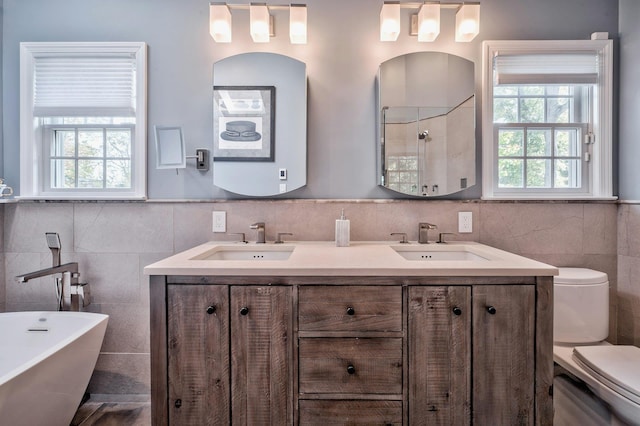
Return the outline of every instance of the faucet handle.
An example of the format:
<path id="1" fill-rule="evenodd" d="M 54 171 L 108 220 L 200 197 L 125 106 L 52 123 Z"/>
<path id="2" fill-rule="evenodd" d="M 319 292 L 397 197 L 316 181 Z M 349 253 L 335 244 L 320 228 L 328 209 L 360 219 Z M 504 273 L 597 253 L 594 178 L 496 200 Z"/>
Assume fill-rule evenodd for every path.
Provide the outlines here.
<path id="1" fill-rule="evenodd" d="M 283 232 L 281 233 L 277 233 L 276 241 L 273 243 L 277 244 L 281 244 L 285 242 L 282 240 L 282 236 L 285 235 L 291 236 L 294 234 L 292 233 L 287 232 Z"/>
<path id="2" fill-rule="evenodd" d="M 244 243 L 248 243 L 247 239 L 246 241 L 245 233 L 239 232 L 241 233 L 228 233 L 228 235 L 237 235 L 241 236 L 241 238 L 240 242 Z"/>
<path id="3" fill-rule="evenodd" d="M 402 237 L 401 241 L 398 242 L 405 244 L 408 243 L 407 236 L 407 234 L 405 233 L 391 233 L 390 235 L 392 236 L 397 235 L 401 235 Z"/>
<path id="4" fill-rule="evenodd" d="M 447 242 L 444 240 L 444 236 L 447 235 L 455 235 L 455 233 L 449 232 L 442 232 L 444 233 L 439 233 L 439 237 L 438 238 L 437 243 L 441 243 L 442 244 Z"/>

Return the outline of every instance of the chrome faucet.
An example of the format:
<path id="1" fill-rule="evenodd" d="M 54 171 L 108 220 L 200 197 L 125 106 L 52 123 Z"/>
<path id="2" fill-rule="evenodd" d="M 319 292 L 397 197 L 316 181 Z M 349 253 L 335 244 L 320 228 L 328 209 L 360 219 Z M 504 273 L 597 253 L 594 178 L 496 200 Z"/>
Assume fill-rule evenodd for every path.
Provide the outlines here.
<path id="1" fill-rule="evenodd" d="M 427 244 L 428 242 L 428 231 L 431 230 L 437 229 L 437 226 L 433 224 L 429 223 L 419 223 L 419 235 L 418 242 L 421 244 Z"/>
<path id="2" fill-rule="evenodd" d="M 250 224 L 250 229 L 254 229 L 257 230 L 257 236 L 256 243 L 260 244 L 264 244 L 266 242 L 265 239 L 265 223 L 263 222 L 258 222 L 251 225 Z"/>
<path id="3" fill-rule="evenodd" d="M 18 283 L 26 283 L 30 280 L 43 277 L 61 274 L 62 277 L 55 277 L 58 308 L 61 311 L 69 311 L 67 310 L 79 311 L 84 307 L 90 304 L 89 284 L 79 282 L 79 275 L 78 262 L 72 262 L 60 265 L 60 251 L 61 247 L 59 237 L 57 233 L 46 233 L 47 243 L 52 253 L 52 267 L 21 275 L 16 277 Z"/>

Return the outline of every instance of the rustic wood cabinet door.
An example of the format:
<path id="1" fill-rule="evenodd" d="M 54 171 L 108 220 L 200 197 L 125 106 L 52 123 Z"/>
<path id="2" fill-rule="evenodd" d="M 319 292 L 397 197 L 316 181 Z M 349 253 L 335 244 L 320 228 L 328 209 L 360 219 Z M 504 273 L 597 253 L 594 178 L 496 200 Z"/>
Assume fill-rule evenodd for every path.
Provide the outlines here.
<path id="1" fill-rule="evenodd" d="M 170 425 L 228 425 L 230 418 L 229 404 L 230 400 L 229 373 L 229 329 L 228 286 L 169 285 L 167 291 L 168 377 L 168 405 Z"/>
<path id="2" fill-rule="evenodd" d="M 486 286 L 473 286 L 473 424 L 482 425 L 492 424 L 501 425 L 533 425 L 535 418 L 534 410 L 535 374 L 535 287 L 531 285 L 504 285 Z"/>
<path id="3" fill-rule="evenodd" d="M 271 286 L 267 287 L 243 286 L 232 286 L 231 291 L 231 353 L 232 421 L 234 425 L 291 425 L 293 421 L 293 373 L 292 338 L 293 332 L 292 291 L 290 287 Z"/>
<path id="4" fill-rule="evenodd" d="M 466 425 L 470 424 L 471 358 L 471 289 L 467 286 L 409 287 L 408 345 L 409 365 L 408 383 L 409 425 Z"/>

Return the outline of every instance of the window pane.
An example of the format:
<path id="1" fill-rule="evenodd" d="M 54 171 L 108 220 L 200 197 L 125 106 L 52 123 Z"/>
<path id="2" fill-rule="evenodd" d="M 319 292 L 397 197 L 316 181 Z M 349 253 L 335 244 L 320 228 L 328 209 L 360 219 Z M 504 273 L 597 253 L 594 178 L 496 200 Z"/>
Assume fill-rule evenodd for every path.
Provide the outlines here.
<path id="1" fill-rule="evenodd" d="M 398 169 L 397 164 L 397 158 L 395 157 L 389 157 L 387 160 L 387 170 L 390 171 L 394 171 Z"/>
<path id="2" fill-rule="evenodd" d="M 571 91 L 570 86 L 562 85 L 548 85 L 550 86 L 546 86 L 547 92 L 548 95 L 553 96 L 561 96 L 570 95 Z"/>
<path id="3" fill-rule="evenodd" d="M 495 98 L 494 101 L 494 122 L 499 123 L 513 123 L 518 122 L 517 118 L 518 114 L 517 107 L 517 100 L 514 98 Z"/>
<path id="4" fill-rule="evenodd" d="M 103 188 L 103 160 L 78 160 L 78 188 Z"/>
<path id="5" fill-rule="evenodd" d="M 581 179 L 580 164 L 580 160 L 555 160 L 555 186 L 559 188 L 579 188 Z"/>
<path id="6" fill-rule="evenodd" d="M 499 157 L 514 156 L 522 156 L 524 151 L 524 129 L 500 129 L 498 137 L 499 139 L 498 153 Z"/>
<path id="7" fill-rule="evenodd" d="M 75 130 L 55 130 L 54 133 L 54 140 L 51 149 L 51 156 L 58 157 L 75 157 Z"/>
<path id="8" fill-rule="evenodd" d="M 518 90 L 517 86 L 495 86 L 494 89 L 494 96 L 517 96 L 518 92 Z"/>
<path id="9" fill-rule="evenodd" d="M 544 115 L 545 111 L 544 106 L 544 98 L 520 98 L 520 122 L 533 123 L 539 123 L 544 122 Z"/>
<path id="10" fill-rule="evenodd" d="M 551 129 L 527 129 L 527 156 L 551 156 Z"/>
<path id="11" fill-rule="evenodd" d="M 545 93 L 545 87 L 543 86 L 520 86 L 520 95 L 525 96 L 540 95 L 544 95 Z"/>
<path id="12" fill-rule="evenodd" d="M 71 188 L 75 188 L 75 160 L 51 160 L 51 176 L 50 180 L 52 188 L 56 189 Z"/>
<path id="13" fill-rule="evenodd" d="M 527 187 L 532 188 L 547 188 L 551 187 L 551 160 L 527 160 Z"/>
<path id="14" fill-rule="evenodd" d="M 501 188 L 523 188 L 523 160 L 511 159 L 499 159 L 498 164 L 499 181 L 498 183 Z"/>
<path id="15" fill-rule="evenodd" d="M 109 160 L 106 162 L 107 170 L 106 188 L 131 188 L 131 160 Z"/>
<path id="16" fill-rule="evenodd" d="M 101 157 L 104 155 L 103 146 L 103 130 L 80 130 L 78 133 L 78 153 L 79 157 Z"/>
<path id="17" fill-rule="evenodd" d="M 569 98 L 549 98 L 547 104 L 547 122 L 552 123 L 567 123 L 570 121 L 570 117 L 569 110 L 570 102 Z"/>
<path id="18" fill-rule="evenodd" d="M 556 129 L 555 134 L 555 156 L 576 157 L 581 157 L 580 146 L 581 133 L 579 129 Z"/>
<path id="19" fill-rule="evenodd" d="M 126 158 L 130 158 L 131 154 L 131 132 L 128 130 L 123 130 L 119 129 L 117 130 L 107 130 L 107 150 L 106 155 L 107 157 Z"/>

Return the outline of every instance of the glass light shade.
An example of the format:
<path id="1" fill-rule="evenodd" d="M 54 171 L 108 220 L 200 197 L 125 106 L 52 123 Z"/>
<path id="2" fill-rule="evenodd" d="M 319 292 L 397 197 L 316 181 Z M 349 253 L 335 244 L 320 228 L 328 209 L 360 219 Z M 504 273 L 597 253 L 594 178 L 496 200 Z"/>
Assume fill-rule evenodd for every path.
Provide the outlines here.
<path id="1" fill-rule="evenodd" d="M 418 42 L 431 42 L 436 39 L 440 32 L 440 3 L 425 3 L 420 8 L 418 15 Z"/>
<path id="2" fill-rule="evenodd" d="M 270 29 L 269 24 L 270 20 L 268 8 L 265 4 L 250 4 L 250 31 L 252 39 L 256 43 L 264 43 L 269 42 L 270 36 Z"/>
<path id="3" fill-rule="evenodd" d="M 380 41 L 396 41 L 400 32 L 400 3 L 387 3 L 385 2 L 380 13 Z"/>
<path id="4" fill-rule="evenodd" d="M 226 4 L 210 4 L 210 34 L 215 41 L 219 43 L 227 43 L 231 42 L 232 36 L 232 20 L 230 10 Z"/>
<path id="5" fill-rule="evenodd" d="M 474 39 L 478 35 L 479 31 L 480 4 L 463 4 L 456 13 L 456 19 L 455 42 L 468 42 Z"/>
<path id="6" fill-rule="evenodd" d="M 290 7 L 290 40 L 292 44 L 307 44 L 307 9 L 305 5 L 300 5 L 292 4 Z"/>

